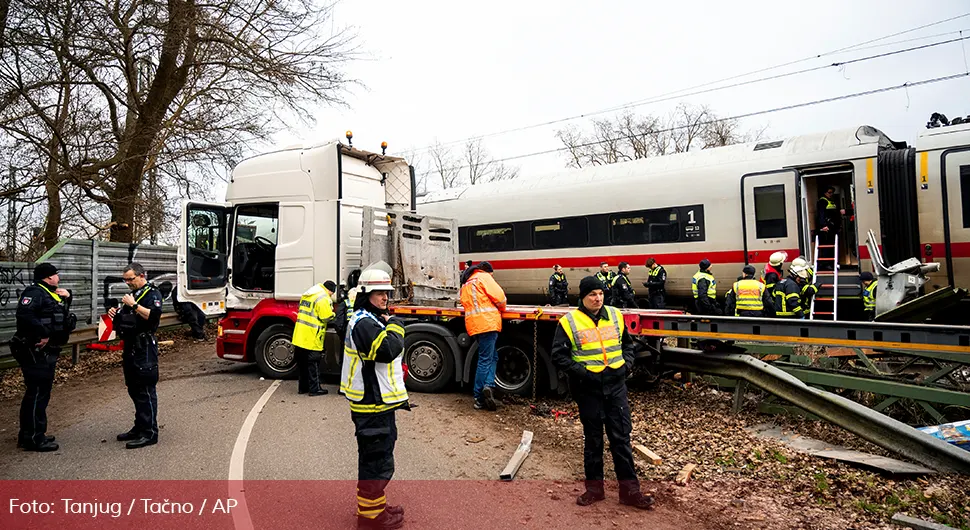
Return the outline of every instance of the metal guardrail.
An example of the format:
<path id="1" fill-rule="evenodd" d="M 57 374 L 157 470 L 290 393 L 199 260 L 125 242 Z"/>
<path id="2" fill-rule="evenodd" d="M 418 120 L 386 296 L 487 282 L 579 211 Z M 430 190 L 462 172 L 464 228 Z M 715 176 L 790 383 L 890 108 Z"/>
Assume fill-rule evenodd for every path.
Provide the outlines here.
<path id="1" fill-rule="evenodd" d="M 665 366 L 686 371 L 742 379 L 819 417 L 843 428 L 881 447 L 943 472 L 955 472 L 970 474 L 970 453 L 857 403 L 832 393 L 810 387 L 791 374 L 748 355 L 734 354 L 705 353 L 695 350 L 680 348 L 662 347 L 662 362 Z"/>

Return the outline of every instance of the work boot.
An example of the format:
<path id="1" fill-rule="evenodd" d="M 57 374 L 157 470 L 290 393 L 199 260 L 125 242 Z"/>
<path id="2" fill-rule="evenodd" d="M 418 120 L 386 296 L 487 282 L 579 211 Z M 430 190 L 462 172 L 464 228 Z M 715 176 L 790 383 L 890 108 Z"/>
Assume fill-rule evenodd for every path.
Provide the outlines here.
<path id="1" fill-rule="evenodd" d="M 121 433 L 116 436 L 117 441 L 126 441 L 135 440 L 142 437 L 139 433 L 133 430 L 131 430 L 124 433 Z"/>
<path id="2" fill-rule="evenodd" d="M 48 440 L 40 444 L 35 444 L 31 442 L 25 443 L 23 446 L 24 450 L 27 451 L 46 452 L 57 451 L 59 447 L 58 444 Z"/>
<path id="3" fill-rule="evenodd" d="M 477 410 L 484 410 L 487 408 L 485 404 L 479 399 L 475 399 L 474 403 L 473 408 Z"/>
<path id="4" fill-rule="evenodd" d="M 401 514 L 403 517 L 404 513 L 404 508 L 399 505 L 391 505 L 387 504 L 389 505 L 385 505 L 385 511 L 393 515 Z"/>
<path id="5" fill-rule="evenodd" d="M 652 509 L 654 504 L 654 500 L 652 495 L 651 495 L 638 492 L 634 494 L 620 497 L 620 504 L 632 506 L 639 509 Z"/>
<path id="6" fill-rule="evenodd" d="M 17 448 L 21 448 L 26 445 L 31 443 L 30 441 L 24 438 L 18 436 Z M 46 442 L 55 442 L 55 436 L 46 436 Z"/>
<path id="7" fill-rule="evenodd" d="M 485 406 L 489 411 L 493 411 L 497 410 L 497 406 L 495 401 L 493 389 L 490 387 L 485 387 L 482 392 L 482 401 Z"/>
<path id="8" fill-rule="evenodd" d="M 402 527 L 404 523 L 403 513 L 394 514 L 385 509 L 378 517 L 371 519 L 362 516 L 358 516 L 357 525 L 357 529 L 378 529 L 382 530 L 389 529 L 396 529 Z"/>
<path id="9" fill-rule="evenodd" d="M 319 389 L 321 390 L 309 392 L 309 396 L 319 396 L 326 395 L 330 392 L 326 389 Z"/>
<path id="10" fill-rule="evenodd" d="M 601 501 L 605 499 L 605 493 L 591 490 L 586 490 L 583 494 L 577 497 L 577 504 L 581 506 L 588 506 L 596 502 Z"/>
<path id="11" fill-rule="evenodd" d="M 149 438 L 147 437 L 141 437 L 131 441 L 125 444 L 127 449 L 135 449 L 151 445 L 157 444 L 158 438 L 154 437 Z"/>

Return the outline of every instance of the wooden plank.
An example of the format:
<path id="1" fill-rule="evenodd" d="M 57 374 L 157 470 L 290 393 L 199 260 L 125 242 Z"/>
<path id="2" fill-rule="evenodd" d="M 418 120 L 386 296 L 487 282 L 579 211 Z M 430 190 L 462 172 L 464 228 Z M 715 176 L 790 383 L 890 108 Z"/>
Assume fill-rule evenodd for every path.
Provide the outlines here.
<path id="1" fill-rule="evenodd" d="M 518 470 L 531 450 L 531 445 L 533 437 L 533 432 L 529 431 L 524 431 L 519 446 L 500 475 L 500 479 L 504 481 L 511 481 Z"/>
<path id="2" fill-rule="evenodd" d="M 658 465 L 662 463 L 662 459 L 657 455 L 653 452 L 644 446 L 639 444 L 635 444 L 634 448 L 637 453 L 645 459 L 655 465 Z"/>
<path id="3" fill-rule="evenodd" d="M 900 513 L 893 514 L 891 521 L 896 524 L 919 530 L 953 530 L 954 527 L 924 520 L 904 515 Z"/>
<path id="4" fill-rule="evenodd" d="M 691 477 L 693 472 L 697 466 L 696 464 L 687 464 L 678 474 L 675 479 L 675 483 L 682 486 L 687 484 Z"/>

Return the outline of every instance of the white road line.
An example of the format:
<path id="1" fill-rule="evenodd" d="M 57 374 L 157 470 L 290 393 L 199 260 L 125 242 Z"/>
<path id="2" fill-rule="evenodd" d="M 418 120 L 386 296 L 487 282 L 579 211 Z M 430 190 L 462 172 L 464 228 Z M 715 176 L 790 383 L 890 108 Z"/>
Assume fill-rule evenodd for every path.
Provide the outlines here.
<path id="1" fill-rule="evenodd" d="M 257 419 L 263 408 L 282 381 L 275 380 L 256 403 L 243 423 L 236 440 L 230 460 L 229 471 L 229 498 L 238 501 L 236 506 L 232 511 L 233 521 L 235 530 L 253 530 L 253 526 L 246 503 L 243 483 L 245 454 L 249 439 Z"/>

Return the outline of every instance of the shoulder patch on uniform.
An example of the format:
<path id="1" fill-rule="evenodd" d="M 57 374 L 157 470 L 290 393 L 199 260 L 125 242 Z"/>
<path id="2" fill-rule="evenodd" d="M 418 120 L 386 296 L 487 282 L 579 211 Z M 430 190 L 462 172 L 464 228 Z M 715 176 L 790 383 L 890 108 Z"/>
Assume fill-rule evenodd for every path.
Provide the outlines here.
<path id="1" fill-rule="evenodd" d="M 32 299 L 31 297 L 23 297 L 23 298 L 21 301 L 21 305 L 26 306 L 30 304 Z"/>
<path id="2" fill-rule="evenodd" d="M 154 301 L 154 305 L 157 307 L 161 307 L 162 303 L 163 302 L 159 299 L 157 299 Z"/>

